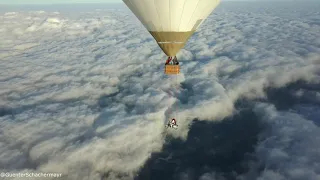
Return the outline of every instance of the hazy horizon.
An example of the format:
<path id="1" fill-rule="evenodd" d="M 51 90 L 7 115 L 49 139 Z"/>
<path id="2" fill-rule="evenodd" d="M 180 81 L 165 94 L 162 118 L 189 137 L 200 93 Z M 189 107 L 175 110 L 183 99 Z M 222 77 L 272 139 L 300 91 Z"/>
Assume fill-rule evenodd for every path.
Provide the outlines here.
<path id="1" fill-rule="evenodd" d="M 87 0 L 63 0 L 45 1 L 45 2 L 42 0 L 34 0 L 26 2 L 23 0 L 12 0 L 8 2 L 7 0 L 0 0 L 0 5 L 41 5 L 60 4 L 106 4 L 123 3 L 122 0 L 95 0 L 91 1 Z M 291 2 L 299 2 L 318 1 L 316 0 L 221 0 L 221 2 Z"/>

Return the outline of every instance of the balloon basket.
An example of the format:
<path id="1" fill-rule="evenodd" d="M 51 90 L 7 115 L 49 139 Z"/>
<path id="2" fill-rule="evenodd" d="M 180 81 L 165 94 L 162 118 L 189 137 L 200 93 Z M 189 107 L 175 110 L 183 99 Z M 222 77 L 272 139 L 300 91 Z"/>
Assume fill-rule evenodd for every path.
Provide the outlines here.
<path id="1" fill-rule="evenodd" d="M 167 64 L 169 65 L 165 65 L 165 74 L 169 75 L 173 75 L 178 74 L 180 73 L 180 69 L 179 65 L 173 65 Z"/>

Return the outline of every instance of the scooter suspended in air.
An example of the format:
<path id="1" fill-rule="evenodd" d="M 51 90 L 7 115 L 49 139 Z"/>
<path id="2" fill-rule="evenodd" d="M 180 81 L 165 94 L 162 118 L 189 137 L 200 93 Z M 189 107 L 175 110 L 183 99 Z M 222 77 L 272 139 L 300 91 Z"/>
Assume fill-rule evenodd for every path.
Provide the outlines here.
<path id="1" fill-rule="evenodd" d="M 177 129 L 178 127 L 177 123 L 175 119 L 172 119 L 171 122 L 170 120 L 166 126 L 166 128 L 170 128 Z"/>

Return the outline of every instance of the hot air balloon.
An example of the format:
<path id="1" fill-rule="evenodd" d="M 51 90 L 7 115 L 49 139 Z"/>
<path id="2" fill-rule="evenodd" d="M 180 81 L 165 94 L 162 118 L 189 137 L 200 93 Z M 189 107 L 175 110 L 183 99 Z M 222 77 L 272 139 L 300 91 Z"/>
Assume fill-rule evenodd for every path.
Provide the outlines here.
<path id="1" fill-rule="evenodd" d="M 182 47 L 183 48 L 187 41 L 190 37 L 204 21 L 217 6 L 220 2 L 220 0 L 122 0 L 135 15 L 154 38 L 162 50 L 168 57 L 165 69 L 165 74 L 179 74 L 179 66 L 176 55 Z M 176 61 L 172 64 L 168 64 L 175 59 Z"/>

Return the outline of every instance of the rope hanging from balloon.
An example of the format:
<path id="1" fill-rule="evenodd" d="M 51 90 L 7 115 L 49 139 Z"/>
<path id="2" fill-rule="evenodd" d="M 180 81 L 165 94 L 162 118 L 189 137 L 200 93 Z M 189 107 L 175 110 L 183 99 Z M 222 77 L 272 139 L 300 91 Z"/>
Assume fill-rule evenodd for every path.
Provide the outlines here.
<path id="1" fill-rule="evenodd" d="M 178 88 L 179 90 L 178 81 L 178 73 L 176 76 L 176 92 L 177 90 L 176 95 L 176 99 L 178 99 L 177 94 L 178 96 Z M 178 106 L 178 102 L 176 102 L 175 115 L 175 119 L 178 120 L 177 113 Z"/>

